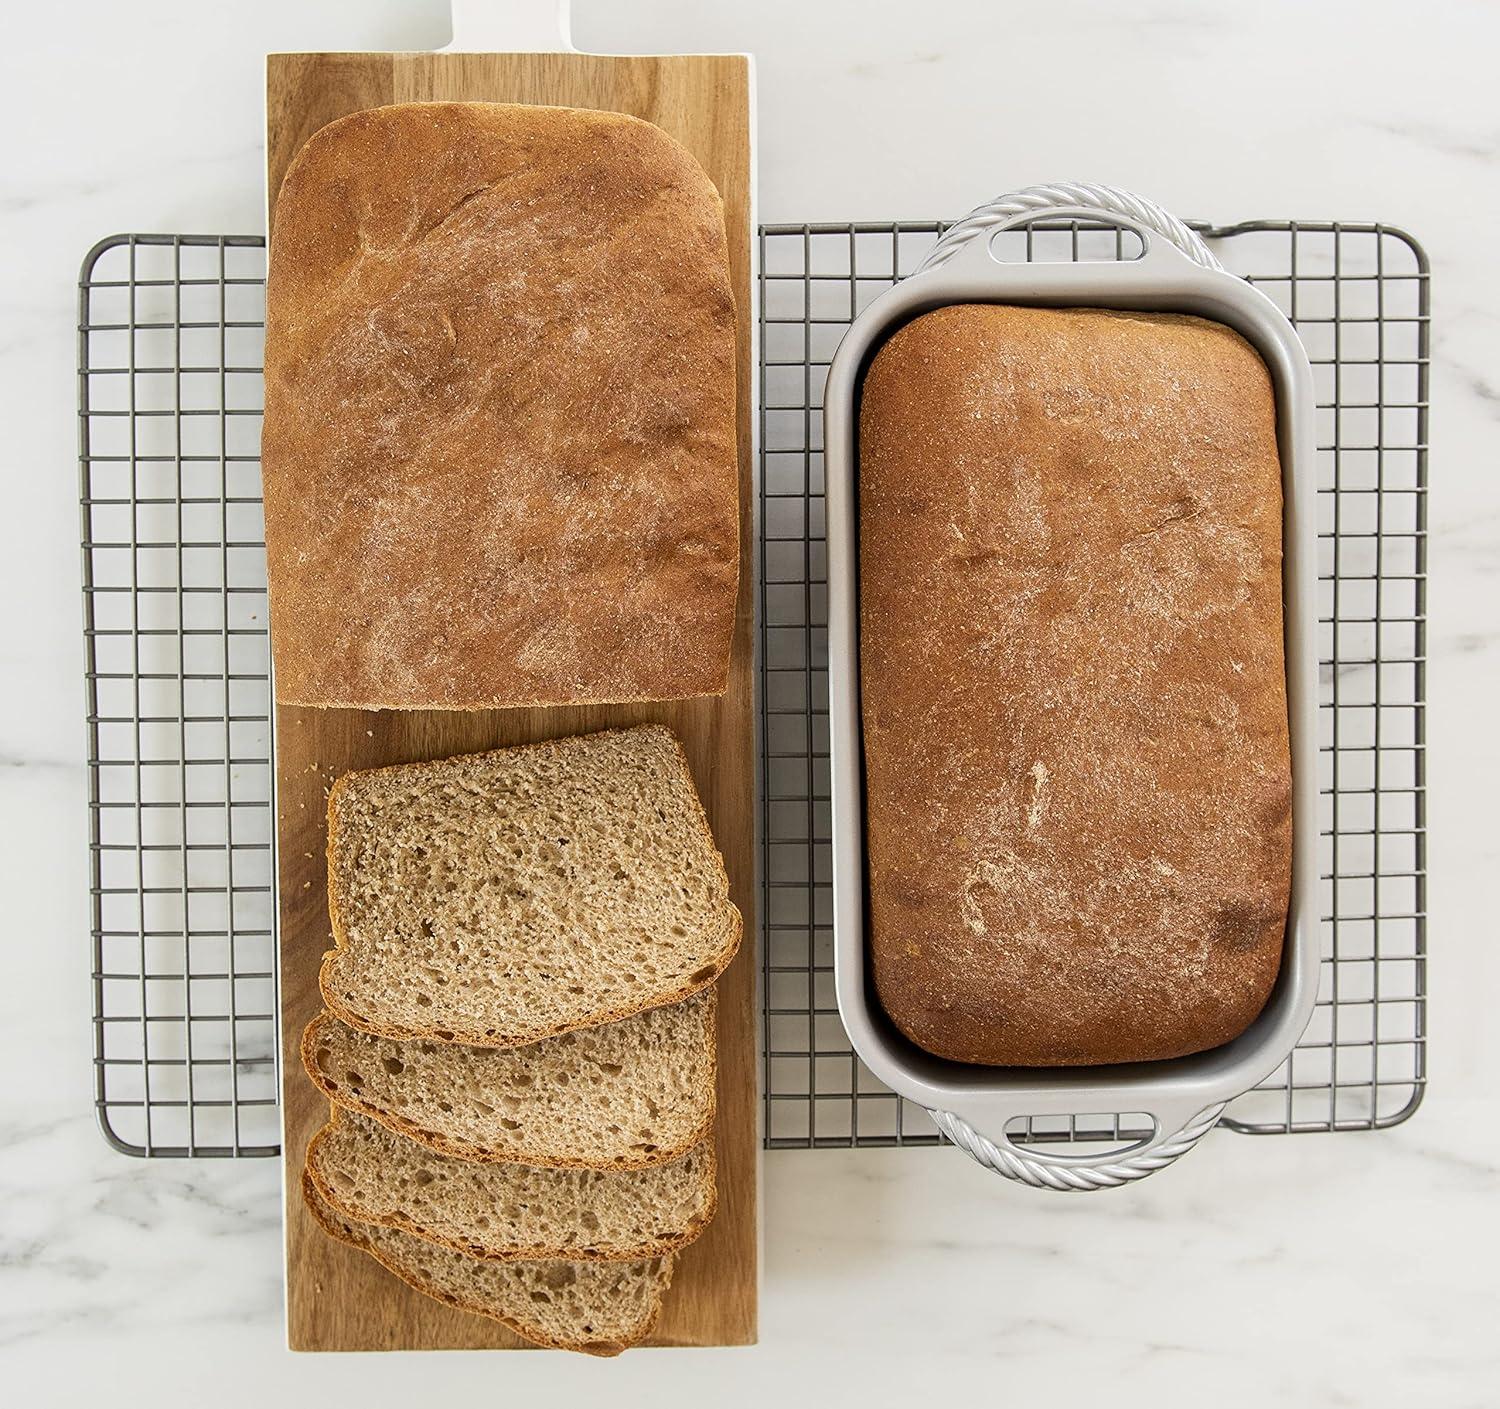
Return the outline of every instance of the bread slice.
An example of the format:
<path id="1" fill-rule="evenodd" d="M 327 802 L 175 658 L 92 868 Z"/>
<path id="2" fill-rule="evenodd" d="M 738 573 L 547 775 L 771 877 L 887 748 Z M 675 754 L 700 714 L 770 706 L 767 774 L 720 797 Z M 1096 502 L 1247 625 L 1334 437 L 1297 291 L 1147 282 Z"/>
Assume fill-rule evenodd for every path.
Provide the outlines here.
<path id="1" fill-rule="evenodd" d="M 393 1040 L 359 1032 L 324 1012 L 304 1030 L 300 1055 L 310 1078 L 336 1105 L 362 1114 L 442 1154 L 476 1161 L 512 1161 L 537 1166 L 630 1169 L 666 1164 L 706 1138 L 715 1109 L 715 990 L 710 988 L 683 1001 L 598 1027 L 582 1029 L 519 1048 L 491 1049 L 421 1039 Z"/>
<path id="2" fill-rule="evenodd" d="M 356 1028 L 391 1038 L 422 1037 L 495 1047 L 520 1045 L 680 1000 L 712 983 L 732 959 L 743 928 L 681 746 L 665 727 L 648 725 L 438 761 L 349 773 L 336 780 L 329 799 L 329 903 L 336 948 L 324 957 L 319 983 L 329 1011 Z"/>
<path id="3" fill-rule="evenodd" d="M 716 1207 L 715 1162 L 711 1138 L 665 1166 L 620 1172 L 546 1168 L 508 1163 L 476 1163 L 438 1154 L 389 1130 L 368 1117 L 335 1109 L 328 1125 L 315 1134 L 307 1149 L 306 1168 L 325 1200 L 342 1214 L 361 1222 L 397 1228 L 477 1258 L 504 1260 L 632 1260 L 660 1255 L 692 1243 L 710 1222 Z"/>
<path id="4" fill-rule="evenodd" d="M 392 1228 L 371 1226 L 346 1218 L 322 1199 L 315 1182 L 304 1173 L 301 1191 L 311 1214 L 328 1235 L 365 1252 L 414 1289 L 451 1307 L 494 1320 L 540 1346 L 578 1351 L 597 1356 L 614 1356 L 645 1338 L 654 1327 L 675 1268 L 671 1256 L 626 1262 L 521 1261 L 503 1262 L 477 1260 Z"/>

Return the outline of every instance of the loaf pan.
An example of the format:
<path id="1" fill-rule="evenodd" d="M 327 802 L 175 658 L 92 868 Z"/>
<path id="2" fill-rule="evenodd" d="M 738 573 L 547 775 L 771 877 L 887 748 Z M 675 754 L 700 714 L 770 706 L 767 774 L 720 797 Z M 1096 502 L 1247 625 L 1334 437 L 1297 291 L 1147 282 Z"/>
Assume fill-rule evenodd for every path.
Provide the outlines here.
<path id="1" fill-rule="evenodd" d="M 1227 1102 L 1255 1086 L 1284 1062 L 1308 1023 L 1315 1001 L 1320 960 L 1316 896 L 1316 553 L 1314 395 L 1310 364 L 1293 328 L 1269 299 L 1222 268 L 1195 233 L 1153 203 L 1106 186 L 1063 185 L 1031 188 L 981 207 L 947 231 L 918 271 L 873 302 L 849 328 L 830 366 L 825 401 L 832 830 L 836 992 L 840 1013 L 855 1051 L 876 1078 L 929 1111 L 940 1130 L 981 1164 L 1028 1185 L 1068 1191 L 1116 1187 L 1150 1174 L 1187 1152 L 1216 1123 Z M 858 642 L 857 441 L 859 382 L 884 338 L 913 317 L 945 305 L 976 302 L 1105 308 L 1194 314 L 1233 327 L 1257 349 L 1273 376 L 1284 493 L 1284 621 L 1293 795 L 1293 847 L 1291 896 L 1281 971 L 1265 1008 L 1248 1030 L 1230 1044 L 1189 1057 L 1131 1065 L 1044 1069 L 989 1068 L 951 1062 L 926 1053 L 900 1034 L 878 1004 L 866 947 L 865 836 Z M 998 231 L 1040 219 L 1118 226 L 1139 236 L 1144 252 L 1134 260 L 1045 264 L 1002 262 L 991 249 Z M 1151 1131 L 1149 1136 L 1099 1155 L 1013 1141 L 1006 1128 L 1020 1117 L 1120 1117 Z"/>

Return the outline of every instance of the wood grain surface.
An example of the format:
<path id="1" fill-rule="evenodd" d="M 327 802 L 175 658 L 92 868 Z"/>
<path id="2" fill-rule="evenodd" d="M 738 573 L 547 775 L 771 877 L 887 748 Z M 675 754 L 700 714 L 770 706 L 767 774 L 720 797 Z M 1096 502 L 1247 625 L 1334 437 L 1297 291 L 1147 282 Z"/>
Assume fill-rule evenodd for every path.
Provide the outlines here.
<path id="1" fill-rule="evenodd" d="M 329 121 L 360 108 L 425 99 L 523 102 L 622 111 L 654 122 L 695 153 L 724 198 L 739 325 L 740 586 L 728 693 L 722 697 L 656 705 L 602 706 L 464 713 L 321 710 L 278 706 L 276 713 L 286 1185 L 288 1336 L 292 1350 L 515 1348 L 524 1343 L 496 1323 L 449 1309 L 410 1290 L 363 1254 L 327 1239 L 302 1206 L 297 1186 L 308 1140 L 327 1118 L 327 1104 L 302 1073 L 296 1050 L 302 1028 L 320 1009 L 316 980 L 320 957 L 331 944 L 326 904 L 325 793 L 333 778 L 349 769 L 436 757 L 641 721 L 667 723 L 682 739 L 729 874 L 732 898 L 745 915 L 747 940 L 720 985 L 718 1108 L 719 1212 L 707 1234 L 683 1254 L 652 1344 L 706 1346 L 754 1343 L 757 1323 L 757 1195 L 758 1131 L 755 982 L 752 630 L 755 555 L 752 536 L 749 74 L 745 57 L 609 57 L 569 54 L 287 54 L 268 58 L 267 147 L 271 208 L 287 165 L 305 140 Z"/>

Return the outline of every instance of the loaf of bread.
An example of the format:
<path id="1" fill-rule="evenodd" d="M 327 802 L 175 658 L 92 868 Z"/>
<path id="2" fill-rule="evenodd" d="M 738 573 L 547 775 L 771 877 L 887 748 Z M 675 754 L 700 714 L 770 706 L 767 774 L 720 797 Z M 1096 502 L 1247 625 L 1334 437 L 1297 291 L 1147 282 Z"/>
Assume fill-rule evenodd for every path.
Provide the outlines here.
<path id="1" fill-rule="evenodd" d="M 412 1288 L 450 1307 L 494 1320 L 540 1346 L 612 1357 L 647 1337 L 656 1322 L 674 1270 L 673 1257 L 618 1262 L 550 1260 L 532 1261 L 479 1260 L 395 1228 L 360 1223 L 328 1205 L 310 1175 L 303 1173 L 302 1198 L 317 1223 L 330 1237 L 367 1253 Z"/>
<path id="2" fill-rule="evenodd" d="M 655 126 L 623 114 L 518 105 L 418 103 L 359 111 L 318 130 L 290 165 L 275 207 L 269 254 L 262 456 L 272 638 L 278 699 L 292 704 L 373 708 L 463 708 L 680 698 L 724 691 L 738 580 L 738 491 L 734 307 L 720 197 L 694 157 Z"/>
<path id="3" fill-rule="evenodd" d="M 880 1002 L 901 1031 L 922 1049 L 955 1062 L 1036 1067 L 1163 1060 L 1218 1046 L 1240 1034 L 1261 1011 L 1280 967 L 1290 887 L 1290 772 L 1282 622 L 1282 503 L 1273 386 L 1261 358 L 1232 330 L 1193 317 L 961 304 L 917 317 L 883 344 L 865 377 L 859 430 L 860 662 L 867 809 L 869 940 Z"/>

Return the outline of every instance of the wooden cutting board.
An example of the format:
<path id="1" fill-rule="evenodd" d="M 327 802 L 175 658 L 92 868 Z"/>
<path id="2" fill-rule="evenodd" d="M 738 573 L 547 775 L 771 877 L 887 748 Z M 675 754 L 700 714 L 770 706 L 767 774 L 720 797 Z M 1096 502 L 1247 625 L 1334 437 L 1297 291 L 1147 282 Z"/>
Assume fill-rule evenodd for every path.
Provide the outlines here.
<path id="1" fill-rule="evenodd" d="M 752 537 L 749 72 L 745 56 L 607 57 L 577 54 L 419 54 L 276 54 L 267 60 L 268 174 L 272 205 L 287 165 L 308 137 L 332 120 L 361 108 L 425 99 L 520 102 L 622 111 L 655 122 L 695 154 L 723 196 L 739 322 L 739 454 L 742 555 L 729 690 L 723 698 L 664 704 L 514 710 L 480 713 L 326 711 L 280 706 L 276 710 L 288 1334 L 292 1350 L 515 1348 L 524 1343 L 496 1323 L 449 1309 L 410 1290 L 366 1256 L 326 1238 L 302 1206 L 298 1184 L 307 1142 L 327 1118 L 328 1105 L 304 1076 L 297 1054 L 301 1030 L 320 1009 L 316 980 L 320 956 L 331 944 L 325 889 L 325 791 L 333 778 L 349 769 L 437 757 L 628 723 L 654 720 L 672 726 L 684 743 L 746 927 L 745 947 L 720 984 L 718 1110 L 719 1210 L 708 1232 L 682 1256 L 652 1344 L 706 1346 L 754 1343 L 757 1324 L 757 1079 L 755 1019 L 752 628 L 755 550 Z"/>

